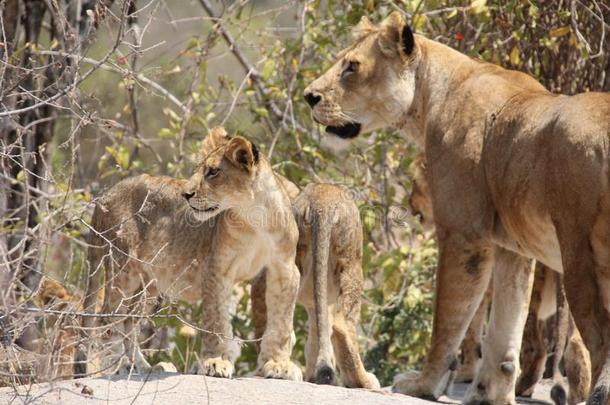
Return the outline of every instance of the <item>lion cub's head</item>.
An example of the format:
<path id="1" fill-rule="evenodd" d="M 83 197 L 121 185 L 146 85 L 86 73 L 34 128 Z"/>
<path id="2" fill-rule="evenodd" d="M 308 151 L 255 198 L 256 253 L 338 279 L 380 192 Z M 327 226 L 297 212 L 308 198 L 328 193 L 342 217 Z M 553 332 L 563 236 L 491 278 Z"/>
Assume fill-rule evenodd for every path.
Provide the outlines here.
<path id="1" fill-rule="evenodd" d="M 354 31 L 355 42 L 349 47 L 340 52 L 334 65 L 305 89 L 304 97 L 312 109 L 314 120 L 326 126 L 326 132 L 345 138 L 353 138 L 361 133 L 397 124 L 402 121 L 413 101 L 415 86 L 415 73 L 420 55 L 412 32 L 399 12 L 394 12 L 378 26 L 373 24 L 364 16 Z"/>
<path id="2" fill-rule="evenodd" d="M 198 219 L 204 221 L 225 210 L 243 208 L 254 198 L 256 177 L 260 164 L 259 152 L 256 146 L 241 136 L 230 137 L 223 128 L 214 128 L 203 141 L 200 156 L 200 161 L 194 173 L 185 186 L 183 195 Z"/>

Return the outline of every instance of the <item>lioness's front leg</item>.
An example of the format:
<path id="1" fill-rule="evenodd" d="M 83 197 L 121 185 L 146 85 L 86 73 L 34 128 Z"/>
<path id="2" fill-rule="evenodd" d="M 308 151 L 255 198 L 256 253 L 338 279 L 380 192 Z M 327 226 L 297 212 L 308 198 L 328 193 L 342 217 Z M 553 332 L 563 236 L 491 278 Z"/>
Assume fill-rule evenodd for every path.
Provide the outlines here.
<path id="1" fill-rule="evenodd" d="M 449 375 L 449 370 L 457 367 L 457 353 L 466 331 L 482 299 L 489 282 L 493 249 L 489 244 L 481 240 L 470 240 L 462 235 L 439 230 L 439 262 L 437 271 L 435 307 L 431 345 L 422 372 L 415 376 L 398 379 L 393 386 L 393 391 L 414 396 L 439 398 L 445 390 Z"/>
<path id="2" fill-rule="evenodd" d="M 466 397 L 466 402 L 474 404 L 478 403 L 515 404 L 515 386 L 519 370 L 519 359 L 521 344 L 533 283 L 534 270 L 531 260 L 509 251 L 497 247 L 493 270 L 493 292 L 492 305 L 489 328 L 483 344 L 483 358 L 481 367 Z"/>
<path id="3" fill-rule="evenodd" d="M 266 270 L 266 289 L 265 298 L 267 310 L 267 322 L 265 331 L 262 338 L 261 349 L 258 359 L 258 373 L 267 378 L 276 378 L 302 381 L 302 370 L 290 360 L 291 352 L 294 345 L 293 319 L 299 284 L 299 272 L 293 259 L 275 263 Z"/>
<path id="4" fill-rule="evenodd" d="M 225 278 L 221 271 L 209 270 L 203 288 L 202 297 L 204 316 L 203 327 L 204 331 L 202 340 L 203 344 L 201 361 L 197 368 L 198 373 L 210 376 L 231 378 L 234 371 L 233 363 L 238 353 L 235 341 L 232 340 L 233 336 L 229 306 L 233 285 L 231 281 Z"/>

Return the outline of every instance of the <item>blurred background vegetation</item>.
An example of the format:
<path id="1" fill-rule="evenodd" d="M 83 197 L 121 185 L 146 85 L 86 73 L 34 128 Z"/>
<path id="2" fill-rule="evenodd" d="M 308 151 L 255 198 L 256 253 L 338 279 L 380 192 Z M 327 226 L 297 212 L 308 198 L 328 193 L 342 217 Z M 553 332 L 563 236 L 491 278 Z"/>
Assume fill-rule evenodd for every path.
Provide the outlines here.
<path id="1" fill-rule="evenodd" d="M 89 221 L 92 200 L 119 179 L 140 173 L 186 177 L 190 173 L 199 144 L 209 128 L 221 125 L 254 141 L 271 159 L 276 170 L 301 186 L 313 181 L 341 183 L 351 188 L 362 210 L 365 233 L 364 248 L 365 293 L 360 334 L 365 364 L 386 386 L 398 371 L 418 366 L 425 354 L 431 331 L 436 247 L 432 235 L 425 234 L 406 209 L 410 186 L 410 165 L 418 153 L 414 145 L 391 130 L 366 135 L 339 152 L 332 152 L 322 129 L 311 120 L 309 109 L 302 99 L 303 88 L 332 64 L 335 54 L 351 42 L 350 30 L 365 14 L 376 23 L 396 9 L 404 12 L 416 32 L 455 48 L 471 56 L 530 73 L 552 91 L 568 94 L 585 91 L 610 90 L 610 6 L 605 2 L 524 0 L 486 1 L 405 0 L 401 1 L 274 1 L 137 0 L 136 22 L 119 22 L 122 2 L 112 5 L 89 42 L 81 48 L 78 66 L 81 75 L 95 65 L 97 69 L 80 84 L 66 110 L 58 109 L 53 134 L 47 146 L 46 190 L 50 194 L 37 215 L 48 231 L 40 255 L 40 269 L 76 291 L 83 291 L 85 250 L 82 242 L 88 230 L 80 220 Z M 162 327 L 166 338 L 154 337 L 148 347 L 153 360 L 172 360 L 180 370 L 188 370 L 200 343 L 200 336 L 192 336 L 177 320 L 157 319 L 154 323 Z M 234 325 L 237 335 L 247 340 L 254 335 L 249 313 L 249 286 L 236 289 Z M 306 332 L 306 314 L 299 308 L 295 321 L 298 340 L 295 356 L 304 364 L 303 345 Z M 246 374 L 255 368 L 254 344 L 245 343 L 238 364 L 238 373 Z M 201 307 L 178 302 L 173 308 L 196 325 Z M 32 53 L 41 58 L 58 47 L 44 32 Z M 126 39 L 115 46 L 117 35 L 122 28 Z"/>

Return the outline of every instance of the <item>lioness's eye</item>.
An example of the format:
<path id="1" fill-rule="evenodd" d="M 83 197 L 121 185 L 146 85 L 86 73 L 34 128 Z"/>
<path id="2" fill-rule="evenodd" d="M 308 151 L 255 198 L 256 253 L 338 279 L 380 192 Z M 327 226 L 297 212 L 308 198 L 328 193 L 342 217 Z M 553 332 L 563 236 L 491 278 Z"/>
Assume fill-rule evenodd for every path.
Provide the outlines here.
<path id="1" fill-rule="evenodd" d="M 359 64 L 359 62 L 354 61 L 350 61 L 345 68 L 342 73 L 342 78 L 344 78 L 356 72 L 358 68 Z"/>
<path id="2" fill-rule="evenodd" d="M 206 169 L 205 176 L 208 179 L 214 178 L 220 171 L 220 169 L 219 168 L 209 167 Z"/>

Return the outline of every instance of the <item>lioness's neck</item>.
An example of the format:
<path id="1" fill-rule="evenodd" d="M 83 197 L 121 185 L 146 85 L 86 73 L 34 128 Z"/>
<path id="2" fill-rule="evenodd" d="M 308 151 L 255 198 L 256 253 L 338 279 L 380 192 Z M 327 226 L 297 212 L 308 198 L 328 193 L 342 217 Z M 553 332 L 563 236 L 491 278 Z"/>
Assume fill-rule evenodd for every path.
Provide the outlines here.
<path id="1" fill-rule="evenodd" d="M 412 105 L 401 120 L 395 125 L 405 135 L 414 140 L 423 150 L 425 142 L 425 133 L 426 121 L 431 119 L 440 112 L 445 101 L 449 96 L 454 81 L 462 79 L 464 74 L 471 71 L 475 62 L 465 55 L 444 45 L 416 34 L 417 50 L 420 54 L 416 65 L 416 88 Z M 456 72 L 460 73 L 456 78 Z"/>
<path id="2" fill-rule="evenodd" d="M 421 36 L 416 36 L 417 51 L 420 52 L 416 73 L 416 89 L 412 105 L 402 121 L 406 125 L 398 125 L 404 134 L 414 139 L 422 149 L 424 148 L 427 124 L 433 123 L 437 126 L 448 125 L 453 118 L 451 114 L 456 112 L 456 108 L 468 108 L 470 116 L 485 119 L 486 115 L 498 110 L 503 104 L 515 94 L 526 90 L 530 92 L 548 92 L 535 79 L 524 73 L 506 69 L 496 65 L 475 60 L 445 45 Z"/>

